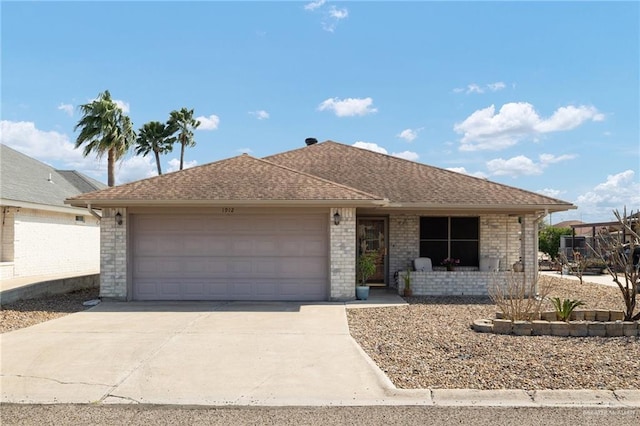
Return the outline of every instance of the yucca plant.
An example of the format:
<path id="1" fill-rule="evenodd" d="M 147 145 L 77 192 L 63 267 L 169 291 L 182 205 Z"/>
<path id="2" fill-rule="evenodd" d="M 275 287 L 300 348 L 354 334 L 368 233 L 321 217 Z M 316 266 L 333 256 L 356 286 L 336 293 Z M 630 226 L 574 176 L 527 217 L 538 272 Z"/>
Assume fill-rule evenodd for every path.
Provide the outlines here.
<path id="1" fill-rule="evenodd" d="M 561 321 L 568 321 L 570 318 L 572 313 L 577 307 L 586 305 L 583 301 L 575 300 L 565 299 L 561 301 L 559 297 L 555 297 L 550 299 L 555 309 L 556 313 L 558 317 Z"/>

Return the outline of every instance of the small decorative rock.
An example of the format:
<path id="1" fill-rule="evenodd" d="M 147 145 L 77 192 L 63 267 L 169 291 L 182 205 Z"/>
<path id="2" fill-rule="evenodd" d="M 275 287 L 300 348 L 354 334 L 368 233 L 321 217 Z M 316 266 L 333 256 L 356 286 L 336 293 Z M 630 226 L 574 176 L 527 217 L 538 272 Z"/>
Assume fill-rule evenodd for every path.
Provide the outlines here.
<path id="1" fill-rule="evenodd" d="M 537 321 L 532 321 L 532 335 L 550 335 L 551 333 L 551 326 L 549 321 L 539 320 L 535 320 Z"/>
<path id="2" fill-rule="evenodd" d="M 511 334 L 512 328 L 512 321 L 503 319 L 495 319 L 493 322 L 493 332 L 499 334 Z"/>
<path id="3" fill-rule="evenodd" d="M 589 336 L 593 336 L 604 337 L 606 336 L 606 332 L 605 323 L 603 322 L 588 322 L 588 330 Z"/>
<path id="4" fill-rule="evenodd" d="M 620 320 L 615 322 L 607 322 L 605 323 L 606 335 L 609 337 L 615 337 L 622 336 L 623 334 L 623 324 Z"/>
<path id="5" fill-rule="evenodd" d="M 595 310 L 595 320 L 598 321 L 602 322 L 609 321 L 610 311 L 606 310 Z"/>
<path id="6" fill-rule="evenodd" d="M 570 334 L 571 336 L 580 337 L 585 337 L 589 335 L 588 332 L 588 324 L 585 322 L 574 322 L 570 323 Z"/>
<path id="7" fill-rule="evenodd" d="M 569 325 L 567 322 L 561 321 L 552 321 L 550 322 L 551 328 L 551 334 L 555 336 L 569 336 L 570 334 Z"/>

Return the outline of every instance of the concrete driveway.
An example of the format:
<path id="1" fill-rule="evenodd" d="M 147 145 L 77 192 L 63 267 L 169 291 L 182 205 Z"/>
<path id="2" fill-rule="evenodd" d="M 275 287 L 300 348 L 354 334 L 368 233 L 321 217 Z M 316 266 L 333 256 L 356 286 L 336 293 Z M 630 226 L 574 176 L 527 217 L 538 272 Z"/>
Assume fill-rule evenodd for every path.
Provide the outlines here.
<path id="1" fill-rule="evenodd" d="M 233 405 L 356 405 L 392 403 L 400 393 L 349 335 L 344 304 L 320 304 L 224 302 L 104 303 L 87 311 L 1 335 L 1 386 L 2 402 L 65 403 L 125 403 Z M 426 402 L 421 395 L 414 403 Z M 401 398 L 403 404 L 411 403 L 410 399 Z"/>

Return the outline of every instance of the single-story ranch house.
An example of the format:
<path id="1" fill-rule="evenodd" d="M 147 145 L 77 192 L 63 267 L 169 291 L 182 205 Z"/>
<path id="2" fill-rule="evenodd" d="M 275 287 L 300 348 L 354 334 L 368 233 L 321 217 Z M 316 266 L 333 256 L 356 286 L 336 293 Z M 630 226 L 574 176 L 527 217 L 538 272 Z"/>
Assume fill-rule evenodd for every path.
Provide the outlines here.
<path id="1" fill-rule="evenodd" d="M 65 199 L 107 187 L 103 184 L 74 170 L 57 170 L 50 166 L 0 143 L 0 208 L 1 212 L 0 239 L 0 279 L 6 280 L 46 275 L 73 276 L 88 274 L 96 274 L 100 267 L 100 230 L 97 218 L 91 215 L 87 209 L 70 206 L 64 203 Z"/>
<path id="2" fill-rule="evenodd" d="M 412 272 L 414 295 L 486 295 L 488 281 L 497 274 L 507 274 L 520 259 L 529 278 L 537 274 L 537 224 L 546 214 L 576 208 L 570 203 L 474 177 L 330 141 L 319 143 L 309 139 L 306 147 L 258 159 L 246 154 L 185 170 L 77 196 L 66 200 L 70 205 L 102 210 L 101 233 L 101 297 L 123 300 L 346 300 L 355 297 L 356 257 L 364 251 L 376 254 L 377 270 L 370 284 L 395 287 L 397 272 L 406 270 L 418 258 L 431 258 L 432 269 Z M 448 272 L 440 263 L 446 258 L 460 259 L 455 271 Z"/>

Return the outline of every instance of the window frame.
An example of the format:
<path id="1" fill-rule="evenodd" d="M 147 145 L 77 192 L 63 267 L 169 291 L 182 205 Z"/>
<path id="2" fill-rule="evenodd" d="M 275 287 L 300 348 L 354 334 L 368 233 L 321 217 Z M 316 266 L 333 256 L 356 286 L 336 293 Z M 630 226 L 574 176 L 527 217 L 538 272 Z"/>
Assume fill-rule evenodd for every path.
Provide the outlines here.
<path id="1" fill-rule="evenodd" d="M 420 257 L 430 257 L 423 248 L 424 244 L 437 243 L 441 245 L 446 243 L 446 255 L 441 259 L 432 258 L 433 265 L 439 265 L 444 258 L 458 258 L 462 261 L 459 266 L 479 267 L 480 251 L 480 216 L 420 216 L 419 221 L 419 253 Z M 476 234 L 472 236 L 467 235 L 462 238 L 458 237 L 454 238 L 451 236 L 457 232 L 451 232 L 456 219 L 473 219 L 475 228 Z M 440 238 L 423 238 L 429 234 L 423 227 L 426 226 L 425 221 L 432 220 L 435 225 L 439 221 L 441 226 L 444 218 L 446 221 L 446 238 L 443 238 L 444 234 L 440 231 Z M 452 254 L 455 250 L 456 243 L 468 243 L 475 244 L 475 252 L 466 259 L 462 256 Z M 435 251 L 442 251 L 442 246 L 440 249 Z"/>

